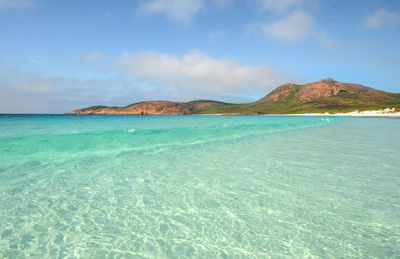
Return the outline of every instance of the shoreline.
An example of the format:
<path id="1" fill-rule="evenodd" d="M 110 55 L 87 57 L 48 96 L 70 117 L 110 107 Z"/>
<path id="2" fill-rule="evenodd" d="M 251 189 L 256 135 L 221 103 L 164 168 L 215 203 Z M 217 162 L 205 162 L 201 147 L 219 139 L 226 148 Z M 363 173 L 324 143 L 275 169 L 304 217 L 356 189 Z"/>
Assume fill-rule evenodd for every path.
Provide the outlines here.
<path id="1" fill-rule="evenodd" d="M 400 112 L 396 112 L 395 109 L 385 108 L 387 109 L 375 110 L 355 111 L 344 113 L 312 113 L 290 114 L 256 114 L 254 115 L 271 116 L 331 116 L 352 117 L 400 117 Z M 210 115 L 217 116 L 222 116 L 243 115 L 250 115 L 248 114 L 200 114 L 198 115 L 212 116 Z"/>
<path id="2" fill-rule="evenodd" d="M 341 113 L 333 114 L 315 113 L 311 113 L 309 114 L 264 114 L 266 115 L 270 115 L 279 116 L 277 115 L 286 116 L 320 116 L 339 117 L 400 117 L 400 113 L 392 114 L 365 114 L 357 113 L 359 114 L 353 113 Z"/>
<path id="3" fill-rule="evenodd" d="M 373 110 L 358 111 L 356 110 L 351 112 L 343 113 L 314 113 L 298 114 L 294 114 L 292 115 L 303 116 L 336 116 L 357 117 L 400 117 L 400 112 L 396 112 L 394 108 L 390 109 L 391 108 L 385 108 L 387 109 Z"/>

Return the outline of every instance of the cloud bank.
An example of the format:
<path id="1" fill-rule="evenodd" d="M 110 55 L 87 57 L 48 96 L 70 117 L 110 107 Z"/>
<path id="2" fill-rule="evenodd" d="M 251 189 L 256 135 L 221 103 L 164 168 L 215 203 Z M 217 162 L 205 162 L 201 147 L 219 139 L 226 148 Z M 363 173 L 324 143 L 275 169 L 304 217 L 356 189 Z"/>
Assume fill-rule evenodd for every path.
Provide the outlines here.
<path id="1" fill-rule="evenodd" d="M 192 51 L 180 57 L 160 53 L 150 52 L 144 52 L 135 54 L 131 54 L 127 52 L 115 59 L 113 63 L 114 67 L 119 68 L 126 74 L 145 81 L 151 84 L 169 88 L 188 90 L 188 89 L 209 94 L 234 93 L 241 93 L 260 90 L 267 92 L 288 79 L 281 72 L 274 68 L 266 66 L 255 67 L 239 63 L 234 61 L 221 59 L 222 60 L 214 59 L 198 51 Z"/>
<path id="2" fill-rule="evenodd" d="M 126 80 L 123 78 L 112 78 L 101 80 L 94 79 L 90 80 L 82 80 L 73 78 L 59 77 L 46 77 L 39 74 L 23 71 L 0 64 L 0 97 L 1 95 L 0 110 L 1 113 L 62 113 L 72 109 L 101 104 L 108 105 L 124 105 L 150 97 L 154 92 L 144 89 L 131 80 Z"/>

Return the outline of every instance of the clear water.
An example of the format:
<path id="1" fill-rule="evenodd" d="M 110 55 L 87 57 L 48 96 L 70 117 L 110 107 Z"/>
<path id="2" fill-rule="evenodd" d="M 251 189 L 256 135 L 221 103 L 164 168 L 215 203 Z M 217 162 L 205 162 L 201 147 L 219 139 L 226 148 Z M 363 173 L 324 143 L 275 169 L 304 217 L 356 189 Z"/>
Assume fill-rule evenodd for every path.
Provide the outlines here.
<path id="1" fill-rule="evenodd" d="M 11 258 L 250 258 L 396 258 L 400 257 L 400 119 L 272 116 L 13 116 L 2 115 L 0 119 L 0 257 Z"/>

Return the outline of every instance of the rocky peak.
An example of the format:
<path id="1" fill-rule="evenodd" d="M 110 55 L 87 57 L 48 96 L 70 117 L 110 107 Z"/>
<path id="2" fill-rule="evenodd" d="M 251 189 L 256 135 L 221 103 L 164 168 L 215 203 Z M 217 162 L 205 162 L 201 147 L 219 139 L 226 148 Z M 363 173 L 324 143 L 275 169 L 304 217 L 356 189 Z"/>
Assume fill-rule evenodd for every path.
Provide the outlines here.
<path id="1" fill-rule="evenodd" d="M 336 81 L 332 78 L 326 78 L 317 82 L 328 83 L 335 83 Z"/>
<path id="2" fill-rule="evenodd" d="M 274 90 L 270 94 L 263 98 L 259 100 L 268 103 L 280 101 L 282 102 L 286 102 L 290 100 L 300 103 L 308 102 L 337 95 L 342 92 L 346 92 L 346 88 L 344 83 L 340 83 L 336 81 L 332 78 L 326 78 L 316 82 L 303 85 L 297 85 L 289 83 L 283 85 Z"/>

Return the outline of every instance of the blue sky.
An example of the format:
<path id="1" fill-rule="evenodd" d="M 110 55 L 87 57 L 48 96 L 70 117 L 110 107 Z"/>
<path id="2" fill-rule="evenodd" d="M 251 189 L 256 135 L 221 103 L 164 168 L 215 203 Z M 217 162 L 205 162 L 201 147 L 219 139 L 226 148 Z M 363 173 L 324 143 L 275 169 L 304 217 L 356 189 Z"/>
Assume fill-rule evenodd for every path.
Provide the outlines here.
<path id="1" fill-rule="evenodd" d="M 162 100 L 185 101 L 196 99 L 212 99 L 231 102 L 248 102 L 260 98 L 281 84 L 288 82 L 307 83 L 330 77 L 340 81 L 358 83 L 386 91 L 400 92 L 400 1 L 396 0 L 350 0 L 346 1 L 332 0 L 163 0 L 66 1 L 62 0 L 0 0 L 0 113 L 59 113 L 86 106 L 102 104 L 119 106 L 145 100 Z"/>

